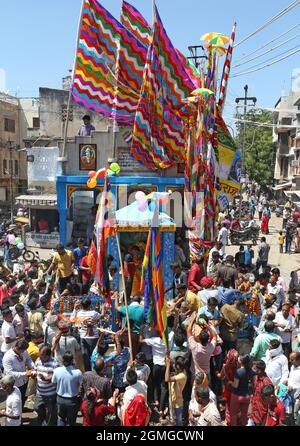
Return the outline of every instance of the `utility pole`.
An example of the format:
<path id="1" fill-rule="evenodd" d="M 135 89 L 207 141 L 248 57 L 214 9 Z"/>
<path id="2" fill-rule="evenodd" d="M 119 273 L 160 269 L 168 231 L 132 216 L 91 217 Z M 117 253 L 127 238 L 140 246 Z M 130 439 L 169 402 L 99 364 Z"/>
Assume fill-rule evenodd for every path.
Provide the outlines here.
<path id="1" fill-rule="evenodd" d="M 209 58 L 205 55 L 199 55 L 198 53 L 198 49 L 202 49 L 203 53 L 204 52 L 204 48 L 202 45 L 198 45 L 196 46 L 189 46 L 188 48 L 190 52 L 191 56 L 186 59 L 191 60 L 192 60 L 196 68 L 198 69 L 200 65 L 200 62 L 198 62 L 202 59 L 206 59 Z"/>
<path id="2" fill-rule="evenodd" d="M 242 203 L 242 184 L 244 183 L 245 177 L 245 155 L 246 133 L 246 118 L 248 102 L 249 101 L 253 103 L 252 105 L 255 105 L 257 101 L 257 97 L 248 97 L 248 85 L 244 85 L 245 96 L 243 97 L 239 97 L 235 99 L 236 104 L 239 104 L 240 100 L 244 102 L 243 127 L 243 138 L 242 142 L 241 161 L 241 176 L 240 180 L 241 186 L 240 194 L 239 215 L 239 219 L 241 219 Z"/>
<path id="3" fill-rule="evenodd" d="M 13 224 L 13 212 L 14 206 L 13 187 L 13 163 L 12 154 L 13 146 L 13 142 L 9 140 L 8 145 L 8 146 L 10 153 L 9 165 L 10 183 L 10 208 L 11 220 L 11 224 Z"/>

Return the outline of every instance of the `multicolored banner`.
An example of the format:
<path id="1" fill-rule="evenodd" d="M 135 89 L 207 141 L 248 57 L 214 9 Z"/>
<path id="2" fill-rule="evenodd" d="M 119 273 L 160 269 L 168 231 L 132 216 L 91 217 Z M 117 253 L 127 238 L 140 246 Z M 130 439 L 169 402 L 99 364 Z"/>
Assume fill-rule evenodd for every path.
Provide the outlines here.
<path id="1" fill-rule="evenodd" d="M 168 346 L 167 319 L 167 314 L 166 301 L 163 278 L 163 253 L 161 243 L 161 234 L 159 222 L 159 206 L 158 202 L 155 202 L 155 209 L 153 217 L 152 226 L 149 232 L 145 255 L 142 267 L 141 291 L 144 296 L 144 301 L 145 317 L 148 324 L 159 332 L 165 345 Z"/>
<path id="2" fill-rule="evenodd" d="M 117 228 L 115 213 L 114 197 L 112 193 L 108 176 L 106 174 L 104 187 L 99 204 L 98 211 L 96 216 L 95 231 L 97 255 L 97 259 L 95 275 L 95 281 L 99 284 L 102 295 L 108 298 L 110 289 L 109 284 L 109 278 L 107 260 L 107 245 L 108 237 L 116 234 Z"/>

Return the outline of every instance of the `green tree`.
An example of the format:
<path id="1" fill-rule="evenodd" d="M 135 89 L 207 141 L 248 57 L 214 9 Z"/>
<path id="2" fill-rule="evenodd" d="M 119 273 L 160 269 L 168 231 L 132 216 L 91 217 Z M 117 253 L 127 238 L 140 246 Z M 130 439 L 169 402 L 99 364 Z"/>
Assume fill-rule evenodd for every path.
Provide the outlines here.
<path id="1" fill-rule="evenodd" d="M 255 180 L 259 184 L 263 186 L 272 185 L 274 174 L 275 150 L 275 146 L 272 140 L 272 127 L 265 127 L 247 122 L 246 125 L 245 152 L 245 170 L 251 180 Z M 273 119 L 271 113 L 259 110 L 252 110 L 247 112 L 245 120 L 262 123 L 272 123 Z M 238 147 L 242 150 L 244 134 L 244 124 L 241 122 L 237 122 L 237 141 Z"/>

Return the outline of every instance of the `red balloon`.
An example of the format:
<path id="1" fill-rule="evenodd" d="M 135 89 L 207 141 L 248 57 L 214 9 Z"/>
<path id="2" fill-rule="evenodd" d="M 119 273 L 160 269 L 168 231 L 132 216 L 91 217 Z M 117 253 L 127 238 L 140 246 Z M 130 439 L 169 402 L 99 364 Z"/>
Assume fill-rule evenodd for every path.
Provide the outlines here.
<path id="1" fill-rule="evenodd" d="M 93 178 L 96 174 L 96 172 L 94 171 L 90 171 L 88 174 L 89 178 Z"/>
<path id="2" fill-rule="evenodd" d="M 99 170 L 96 175 L 97 175 L 97 179 L 102 178 L 104 178 L 106 172 L 106 168 L 102 168 L 104 169 Z"/>

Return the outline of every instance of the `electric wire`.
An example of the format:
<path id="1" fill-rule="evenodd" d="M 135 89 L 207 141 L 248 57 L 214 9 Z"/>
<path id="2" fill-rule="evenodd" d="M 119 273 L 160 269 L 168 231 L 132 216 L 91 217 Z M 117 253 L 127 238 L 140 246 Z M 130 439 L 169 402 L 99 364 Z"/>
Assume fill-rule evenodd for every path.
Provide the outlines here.
<path id="1" fill-rule="evenodd" d="M 254 54 L 263 49 L 280 38 L 287 34 L 296 28 L 300 25 L 300 23 L 298 23 L 283 33 L 278 36 L 277 36 L 260 47 L 254 50 L 249 53 L 244 55 L 239 59 L 236 61 L 239 62 L 248 57 Z"/>
<path id="2" fill-rule="evenodd" d="M 231 75 L 232 79 L 234 77 L 238 77 L 247 74 L 262 70 L 263 69 L 267 67 L 269 67 L 284 60 L 300 51 L 300 46 L 299 48 L 291 53 L 288 54 L 281 58 L 277 59 L 274 61 L 261 66 L 261 67 L 250 69 L 246 71 L 237 73 Z"/>
<path id="3" fill-rule="evenodd" d="M 300 0 L 296 0 L 290 4 L 285 8 L 272 17 L 255 31 L 251 33 L 246 36 L 240 41 L 233 46 L 236 47 L 240 45 L 264 29 L 289 12 L 294 8 L 300 4 Z"/>
<path id="4" fill-rule="evenodd" d="M 252 61 L 261 57 L 267 54 L 272 51 L 273 51 L 300 36 L 300 33 L 296 34 L 296 35 L 273 47 L 268 49 L 268 50 L 247 60 L 241 63 L 232 66 L 233 69 L 240 66 L 247 64 Z"/>

